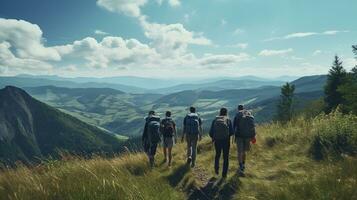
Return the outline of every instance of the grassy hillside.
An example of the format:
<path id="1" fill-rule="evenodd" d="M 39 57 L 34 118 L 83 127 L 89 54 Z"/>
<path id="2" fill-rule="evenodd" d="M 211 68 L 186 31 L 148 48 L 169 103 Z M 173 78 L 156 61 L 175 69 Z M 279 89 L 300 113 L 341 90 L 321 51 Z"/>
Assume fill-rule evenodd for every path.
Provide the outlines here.
<path id="1" fill-rule="evenodd" d="M 2 163 L 8 163 L 12 164 L 15 161 L 20 160 L 27 163 L 37 161 L 42 158 L 50 156 L 56 157 L 60 151 L 66 151 L 83 155 L 100 152 L 107 153 L 111 153 L 118 152 L 122 143 L 116 136 L 91 125 L 85 123 L 70 115 L 66 114 L 39 101 L 33 98 L 24 91 L 15 87 L 9 86 L 0 90 L 0 167 Z"/>
<path id="2" fill-rule="evenodd" d="M 163 154 L 159 151 L 157 166 L 153 170 L 149 169 L 145 156 L 141 153 L 128 153 L 113 159 L 98 158 L 87 160 L 76 158 L 66 158 L 61 161 L 50 161 L 46 164 L 32 168 L 20 167 L 14 170 L 5 170 L 0 173 L 0 199 L 357 199 L 357 175 L 357 117 L 351 115 L 343 116 L 337 112 L 328 116 L 320 116 L 312 120 L 297 119 L 287 125 L 269 124 L 259 126 L 257 141 L 249 155 L 247 163 L 247 177 L 241 178 L 236 175 L 237 166 L 235 145 L 231 147 L 229 176 L 225 181 L 213 174 L 213 149 L 209 138 L 204 138 L 199 145 L 197 166 L 191 170 L 184 164 L 185 158 L 184 144 L 180 144 L 175 147 L 173 167 L 169 168 L 161 162 Z"/>

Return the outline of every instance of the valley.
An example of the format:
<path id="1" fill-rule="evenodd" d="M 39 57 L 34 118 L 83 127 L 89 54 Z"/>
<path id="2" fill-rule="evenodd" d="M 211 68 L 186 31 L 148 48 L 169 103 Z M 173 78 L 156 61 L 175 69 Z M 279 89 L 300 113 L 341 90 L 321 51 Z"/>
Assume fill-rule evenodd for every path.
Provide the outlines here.
<path id="1" fill-rule="evenodd" d="M 39 100 L 46 103 L 93 125 L 101 127 L 116 134 L 132 137 L 138 136 L 142 133 L 143 120 L 149 110 L 155 110 L 162 116 L 166 110 L 171 110 L 176 121 L 180 128 L 183 118 L 188 112 L 188 107 L 192 105 L 197 107 L 199 113 L 204 121 L 205 129 L 207 130 L 211 120 L 217 115 L 218 109 L 224 106 L 230 109 L 230 117 L 234 117 L 235 109 L 238 104 L 243 104 L 254 111 L 258 123 L 270 121 L 274 117 L 277 100 L 280 94 L 280 87 L 267 85 L 258 87 L 253 86 L 247 89 L 205 90 L 206 85 L 213 85 L 213 83 L 201 84 L 203 88 L 199 88 L 195 90 L 185 90 L 168 94 L 150 93 L 135 94 L 126 92 L 111 88 L 76 88 L 52 86 L 23 87 L 27 92 Z M 310 101 L 321 97 L 326 76 L 311 76 L 307 77 L 303 77 L 291 82 L 296 85 L 296 107 L 302 107 L 302 105 Z M 240 88 L 240 84 L 236 85 L 234 80 L 228 88 Z"/>

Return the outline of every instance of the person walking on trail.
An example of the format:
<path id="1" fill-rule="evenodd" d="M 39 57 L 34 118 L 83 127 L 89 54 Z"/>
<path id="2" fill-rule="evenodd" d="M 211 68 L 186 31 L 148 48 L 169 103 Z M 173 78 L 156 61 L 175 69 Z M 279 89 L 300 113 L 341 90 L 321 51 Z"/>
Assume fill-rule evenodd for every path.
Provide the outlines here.
<path id="1" fill-rule="evenodd" d="M 246 167 L 246 155 L 247 153 L 250 149 L 250 144 L 251 140 L 255 138 L 256 135 L 254 119 L 253 115 L 248 111 L 244 109 L 243 105 L 239 105 L 238 107 L 238 111 L 234 119 L 233 127 L 235 134 L 235 141 L 237 145 L 238 156 L 239 168 L 238 172 L 240 176 L 244 176 L 246 174 L 244 174 Z"/>
<path id="2" fill-rule="evenodd" d="M 209 134 L 212 139 L 212 141 L 214 144 L 215 149 L 216 153 L 215 156 L 214 169 L 217 176 L 219 173 L 219 164 L 222 151 L 223 151 L 223 163 L 222 178 L 226 178 L 228 170 L 229 162 L 230 138 L 234 133 L 232 123 L 228 116 L 228 111 L 226 108 L 222 108 L 221 107 L 219 116 L 216 117 L 212 122 Z"/>
<path id="3" fill-rule="evenodd" d="M 160 134 L 160 117 L 155 115 L 155 111 L 150 111 L 148 115 L 145 119 L 146 120 L 142 137 L 142 142 L 144 150 L 149 158 L 149 162 L 151 167 L 154 167 L 154 162 L 155 162 L 154 158 L 155 156 L 158 143 L 161 141 Z"/>
<path id="4" fill-rule="evenodd" d="M 196 108 L 194 107 L 190 107 L 190 113 L 186 115 L 183 122 L 183 126 L 182 143 L 186 135 L 187 149 L 187 165 L 191 164 L 191 168 L 195 166 L 197 150 L 197 146 L 198 140 L 201 140 L 202 136 L 203 129 L 202 128 L 202 121 L 201 119 L 196 112 Z"/>
<path id="5" fill-rule="evenodd" d="M 171 112 L 169 111 L 167 111 L 165 115 L 167 116 L 161 121 L 161 132 L 163 139 L 163 144 L 164 162 L 166 163 L 168 157 L 168 164 L 169 168 L 171 166 L 172 156 L 172 149 L 174 145 L 176 137 L 176 125 L 174 121 L 171 117 Z"/>

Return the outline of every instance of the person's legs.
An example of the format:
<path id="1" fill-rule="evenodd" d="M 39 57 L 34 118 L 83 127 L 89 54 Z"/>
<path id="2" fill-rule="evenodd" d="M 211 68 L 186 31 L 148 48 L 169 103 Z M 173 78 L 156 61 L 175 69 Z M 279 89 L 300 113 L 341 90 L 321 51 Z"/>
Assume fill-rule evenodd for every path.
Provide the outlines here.
<path id="1" fill-rule="evenodd" d="M 151 167 L 154 167 L 155 157 L 157 146 L 157 144 L 152 144 L 150 148 L 149 156 L 150 164 Z"/>
<path id="2" fill-rule="evenodd" d="M 168 150 L 168 165 L 171 166 L 172 158 L 172 147 L 169 147 Z"/>
<path id="3" fill-rule="evenodd" d="M 191 143 L 192 153 L 192 158 L 191 167 L 194 167 L 195 165 L 196 158 L 197 154 L 197 148 L 198 136 L 196 137 L 192 137 Z"/>
<path id="4" fill-rule="evenodd" d="M 164 143 L 163 150 L 164 158 L 164 162 L 168 161 L 167 160 L 167 149 L 165 144 Z"/>
<path id="5" fill-rule="evenodd" d="M 230 144 L 230 140 L 224 140 L 226 141 L 222 141 L 222 145 L 220 146 L 222 146 L 223 154 L 223 166 L 222 177 L 226 178 L 225 177 L 227 176 L 229 164 L 229 156 Z"/>
<path id="6" fill-rule="evenodd" d="M 244 146 L 242 156 L 242 165 L 243 171 L 244 171 L 246 167 L 245 162 L 246 164 L 246 157 L 247 153 L 250 149 L 250 139 L 244 139 Z"/>
<path id="7" fill-rule="evenodd" d="M 243 165 L 244 149 L 244 141 L 243 143 L 244 139 L 242 138 L 237 138 L 237 150 L 238 156 L 239 168 L 239 172 L 242 173 L 243 173 Z"/>
<path id="8" fill-rule="evenodd" d="M 186 138 L 187 144 L 187 162 L 189 165 L 192 159 L 192 143 L 190 138 L 187 134 Z"/>
<path id="9" fill-rule="evenodd" d="M 221 154 L 222 148 L 222 146 L 219 141 L 215 141 L 214 143 L 216 154 L 215 153 L 215 158 L 214 169 L 216 174 L 218 175 L 219 173 L 219 162 Z"/>

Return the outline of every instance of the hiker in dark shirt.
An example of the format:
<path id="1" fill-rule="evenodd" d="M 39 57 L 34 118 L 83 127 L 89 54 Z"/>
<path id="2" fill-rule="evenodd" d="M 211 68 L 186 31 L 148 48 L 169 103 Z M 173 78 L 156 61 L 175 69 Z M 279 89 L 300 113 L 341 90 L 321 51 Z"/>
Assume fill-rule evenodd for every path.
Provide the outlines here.
<path id="1" fill-rule="evenodd" d="M 142 142 L 144 150 L 146 153 L 149 159 L 150 166 L 153 167 L 154 165 L 154 159 L 156 152 L 157 146 L 161 139 L 160 138 L 160 117 L 155 115 L 155 111 L 150 111 L 148 115 L 145 119 L 145 124 L 143 133 L 142 138 Z"/>
<path id="2" fill-rule="evenodd" d="M 196 112 L 196 108 L 194 107 L 190 107 L 190 113 L 186 115 L 184 119 L 183 126 L 182 143 L 186 135 L 187 149 L 187 164 L 191 164 L 191 167 L 194 167 L 195 165 L 197 150 L 197 146 L 198 140 L 201 140 L 202 136 L 203 129 L 202 128 L 202 121 L 201 119 Z"/>
<path id="3" fill-rule="evenodd" d="M 254 139 L 256 134 L 255 129 L 254 118 L 252 114 L 248 111 L 244 109 L 243 105 L 239 105 L 238 107 L 238 111 L 234 119 L 233 130 L 234 128 L 235 136 L 235 141 L 237 145 L 239 168 L 238 172 L 240 176 L 244 176 L 244 174 L 246 167 L 246 155 L 249 150 L 250 150 L 251 146 L 251 140 Z"/>
<path id="4" fill-rule="evenodd" d="M 228 115 L 228 111 L 226 108 L 222 108 L 221 107 L 219 116 L 216 117 L 213 121 L 210 130 L 209 134 L 214 144 L 216 153 L 215 156 L 214 170 L 217 175 L 219 174 L 219 165 L 220 157 L 223 150 L 223 163 L 222 178 L 226 178 L 228 170 L 229 164 L 230 137 L 234 134 L 234 133 L 231 120 L 229 119 Z"/>
<path id="5" fill-rule="evenodd" d="M 174 121 L 171 117 L 171 112 L 169 111 L 167 111 L 165 115 L 167 116 L 161 121 L 161 132 L 163 139 L 163 144 L 164 162 L 166 163 L 168 157 L 168 164 L 169 168 L 171 166 L 172 156 L 172 149 L 174 145 L 176 137 L 176 125 Z"/>

